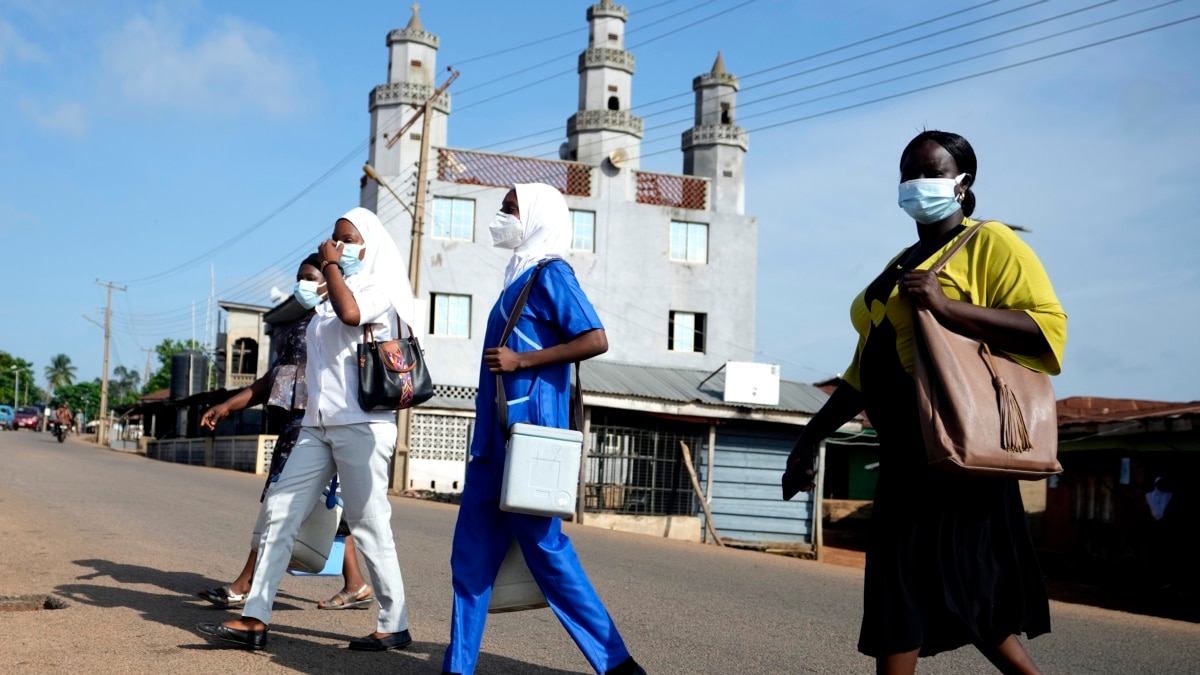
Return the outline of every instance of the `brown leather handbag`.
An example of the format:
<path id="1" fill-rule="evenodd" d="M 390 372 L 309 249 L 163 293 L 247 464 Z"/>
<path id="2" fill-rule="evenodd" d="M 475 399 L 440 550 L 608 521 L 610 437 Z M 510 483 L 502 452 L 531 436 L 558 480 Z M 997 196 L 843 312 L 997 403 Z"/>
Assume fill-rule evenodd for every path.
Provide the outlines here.
<path id="1" fill-rule="evenodd" d="M 916 308 L 914 325 L 915 373 L 918 406 L 929 465 L 959 474 L 1037 480 L 1063 471 L 1057 459 L 1057 420 L 1055 395 L 1048 375 L 1028 368 L 999 353 L 993 353 L 985 343 L 953 332 L 940 324 L 928 309 Z M 985 222 L 974 225 L 929 269 L 936 274 L 978 232 Z"/>

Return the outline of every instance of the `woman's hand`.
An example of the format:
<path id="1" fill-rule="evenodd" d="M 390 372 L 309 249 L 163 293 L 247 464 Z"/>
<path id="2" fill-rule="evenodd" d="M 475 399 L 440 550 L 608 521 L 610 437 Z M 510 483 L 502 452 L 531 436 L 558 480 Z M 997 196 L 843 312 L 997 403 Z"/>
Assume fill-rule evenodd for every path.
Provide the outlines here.
<path id="1" fill-rule="evenodd" d="M 230 411 L 230 407 L 226 401 L 211 408 L 204 414 L 200 423 L 202 427 L 206 428 L 210 430 L 214 430 L 217 423 L 227 417 Z"/>
<path id="2" fill-rule="evenodd" d="M 318 254 L 322 262 L 337 263 L 341 258 L 341 243 L 336 241 L 331 238 L 321 242 L 318 247 Z"/>
<path id="3" fill-rule="evenodd" d="M 815 467 L 818 450 L 817 444 L 810 441 L 803 433 L 796 443 L 788 457 L 786 469 L 782 477 L 782 483 L 784 500 L 788 500 L 798 492 L 807 492 L 815 489 L 816 477 L 816 471 Z"/>
<path id="4" fill-rule="evenodd" d="M 520 355 L 507 347 L 500 347 L 485 349 L 484 356 L 484 360 L 490 373 L 510 373 L 522 369 Z"/>
<path id="5" fill-rule="evenodd" d="M 949 300 L 943 290 L 936 274 L 927 270 L 914 270 L 905 274 L 898 285 L 900 295 L 908 297 L 919 306 L 929 309 L 936 316 L 941 316 Z"/>

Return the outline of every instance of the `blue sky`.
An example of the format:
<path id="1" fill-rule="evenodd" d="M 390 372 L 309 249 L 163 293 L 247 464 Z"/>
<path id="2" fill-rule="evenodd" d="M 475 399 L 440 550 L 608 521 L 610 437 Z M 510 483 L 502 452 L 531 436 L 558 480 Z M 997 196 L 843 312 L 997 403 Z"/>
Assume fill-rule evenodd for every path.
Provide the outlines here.
<path id="1" fill-rule="evenodd" d="M 1023 65 L 1019 63 L 1200 14 L 1196 0 L 1174 2 L 1034 0 L 801 3 L 778 0 L 629 0 L 628 46 L 637 58 L 633 111 L 646 118 L 643 167 L 680 173 L 679 133 L 690 126 L 691 78 L 709 69 L 718 49 L 741 82 L 738 124 L 751 131 L 746 211 L 759 217 L 757 349 L 760 361 L 781 363 L 787 378 L 811 381 L 841 372 L 854 349 L 847 304 L 893 254 L 916 238 L 913 225 L 894 204 L 899 150 L 922 127 L 954 130 L 970 139 L 979 157 L 978 214 L 1029 227 L 1026 237 L 1046 266 L 1071 320 L 1064 374 L 1055 380 L 1058 394 L 1199 400 L 1200 255 L 1200 122 L 1200 20 Z M 103 333 L 83 316 L 103 320 L 104 292 L 96 279 L 129 286 L 115 297 L 112 364 L 143 370 L 145 352 L 166 337 L 189 338 L 196 304 L 196 336 L 202 340 L 212 265 L 218 298 L 267 305 L 269 287 L 290 288 L 295 261 L 328 230 L 332 218 L 354 204 L 368 130 L 367 93 L 386 79 L 386 33 L 407 23 L 411 11 L 397 2 L 185 2 L 0 0 L 0 234 L 9 274 L 7 310 L 0 321 L 0 348 L 43 367 L 56 352 L 69 354 L 84 380 L 100 375 Z M 586 45 L 585 2 L 546 0 L 511 3 L 430 0 L 421 6 L 423 24 L 442 39 L 437 63 L 459 67 L 448 139 L 452 147 L 554 155 L 576 103 L 575 58 Z M 961 14 L 781 68 L 773 68 L 957 11 Z M 266 218 L 335 168 L 287 209 Z"/>

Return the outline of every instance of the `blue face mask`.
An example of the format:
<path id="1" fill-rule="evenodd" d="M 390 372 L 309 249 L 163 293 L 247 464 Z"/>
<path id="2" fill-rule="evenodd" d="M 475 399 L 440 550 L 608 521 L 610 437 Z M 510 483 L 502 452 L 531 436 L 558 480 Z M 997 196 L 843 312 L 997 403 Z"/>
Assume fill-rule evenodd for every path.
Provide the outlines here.
<path id="1" fill-rule="evenodd" d="M 342 254 L 339 263 L 345 276 L 349 277 L 362 269 L 363 265 L 363 261 L 358 258 L 364 247 L 364 245 L 356 244 L 344 243 L 342 246 Z"/>
<path id="2" fill-rule="evenodd" d="M 952 179 L 934 178 L 930 179 L 916 179 L 900 183 L 899 187 L 898 205 L 918 223 L 927 224 L 942 220 L 954 214 L 961 206 L 955 189 L 967 174 L 963 173 Z"/>
<path id="3" fill-rule="evenodd" d="M 306 309 L 311 309 L 317 306 L 321 302 L 322 298 L 318 291 L 318 282 L 309 280 L 299 280 L 296 285 L 293 294 L 298 303 Z"/>

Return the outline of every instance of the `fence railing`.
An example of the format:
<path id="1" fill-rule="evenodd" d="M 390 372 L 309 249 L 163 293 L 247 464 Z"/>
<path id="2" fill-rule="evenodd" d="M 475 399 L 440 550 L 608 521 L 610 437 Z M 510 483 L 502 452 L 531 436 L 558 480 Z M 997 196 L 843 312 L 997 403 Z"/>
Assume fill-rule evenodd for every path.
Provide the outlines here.
<path id="1" fill-rule="evenodd" d="M 586 511 L 646 515 L 696 515 L 698 506 L 681 454 L 680 441 L 686 443 L 692 454 L 693 463 L 697 463 L 706 445 L 701 437 L 626 427 L 593 426 L 589 451 L 586 457 L 584 507 Z"/>
<path id="2" fill-rule="evenodd" d="M 686 209 L 701 210 L 707 209 L 707 201 L 708 183 L 707 179 L 688 176 L 635 171 L 637 192 L 636 199 L 638 203 L 667 206 Z"/>
<path id="3" fill-rule="evenodd" d="M 519 183 L 541 182 L 554 186 L 566 195 L 591 197 L 592 167 L 580 163 L 530 158 L 473 151 L 438 148 L 437 179 L 447 182 L 507 188 Z"/>

